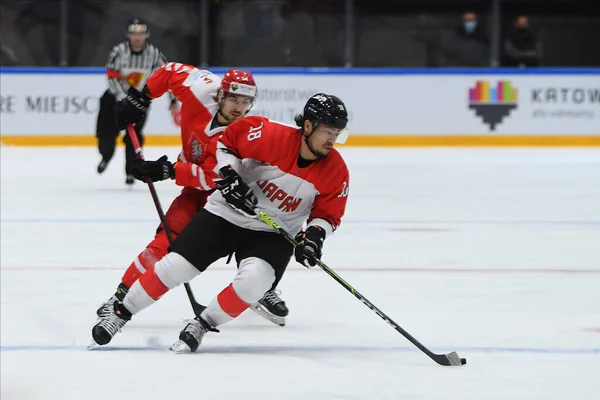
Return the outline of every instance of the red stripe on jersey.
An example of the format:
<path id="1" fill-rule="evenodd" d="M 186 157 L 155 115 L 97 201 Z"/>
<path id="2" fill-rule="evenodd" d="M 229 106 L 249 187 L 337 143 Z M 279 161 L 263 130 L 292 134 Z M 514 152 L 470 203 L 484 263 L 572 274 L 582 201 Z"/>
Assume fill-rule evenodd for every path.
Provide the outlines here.
<path id="1" fill-rule="evenodd" d="M 109 70 L 108 68 L 107 73 L 108 78 L 120 79 L 121 77 L 121 73 L 118 71 L 110 69 Z"/>
<path id="2" fill-rule="evenodd" d="M 140 284 L 146 292 L 152 299 L 157 300 L 159 299 L 169 290 L 163 283 L 156 274 L 154 268 L 153 268 L 142 275 L 139 279 Z"/>
<path id="3" fill-rule="evenodd" d="M 197 188 L 204 191 L 212 191 L 217 186 L 214 182 L 215 179 L 220 179 L 218 175 L 214 172 L 214 167 L 212 164 L 202 163 L 200 165 L 182 162 L 177 162 L 175 165 L 175 180 L 177 185 L 182 186 Z M 205 167 L 211 169 L 205 170 Z"/>
<path id="4" fill-rule="evenodd" d="M 217 298 L 219 304 L 221 308 L 225 313 L 234 318 L 238 316 L 248 308 L 249 304 L 243 301 L 237 294 L 234 289 L 232 283 L 226 288 L 220 292 Z"/>

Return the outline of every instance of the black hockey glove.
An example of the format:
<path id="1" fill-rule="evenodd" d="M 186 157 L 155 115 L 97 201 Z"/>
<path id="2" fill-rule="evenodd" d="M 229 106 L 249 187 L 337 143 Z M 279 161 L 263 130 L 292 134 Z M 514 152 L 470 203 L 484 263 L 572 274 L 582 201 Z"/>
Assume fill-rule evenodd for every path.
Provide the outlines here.
<path id="1" fill-rule="evenodd" d="M 143 92 L 139 92 L 135 87 L 130 87 L 127 93 L 127 97 L 116 103 L 114 110 L 115 121 L 119 130 L 124 130 L 129 122 L 130 123 L 135 124 L 144 118 L 146 115 L 151 102 L 151 99 L 146 95 L 147 91 L 145 88 Z"/>
<path id="2" fill-rule="evenodd" d="M 325 230 L 317 226 L 310 226 L 305 230 L 298 233 L 294 239 L 300 244 L 295 247 L 295 257 L 297 262 L 307 267 L 314 267 L 322 255 L 322 249 L 326 234 Z"/>
<path id="3" fill-rule="evenodd" d="M 217 188 L 221 193 L 224 198 L 231 207 L 249 216 L 255 216 L 254 207 L 257 205 L 258 201 L 256 196 L 250 187 L 243 181 L 238 173 L 229 166 L 219 169 L 219 174 L 222 179 L 215 182 Z"/>
<path id="4" fill-rule="evenodd" d="M 143 161 L 139 159 L 133 160 L 132 172 L 135 178 L 141 181 L 145 181 L 148 176 L 152 182 L 155 182 L 175 178 L 175 169 L 173 164 L 169 162 L 167 156 L 165 154 L 156 161 Z"/>

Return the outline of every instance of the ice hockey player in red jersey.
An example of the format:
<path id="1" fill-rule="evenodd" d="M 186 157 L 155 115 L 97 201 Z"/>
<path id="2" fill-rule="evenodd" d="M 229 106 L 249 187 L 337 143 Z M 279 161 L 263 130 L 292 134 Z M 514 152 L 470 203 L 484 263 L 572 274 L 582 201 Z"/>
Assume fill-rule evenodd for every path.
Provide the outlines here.
<path id="1" fill-rule="evenodd" d="M 209 71 L 178 63 L 171 62 L 158 69 L 148 80 L 142 92 L 130 87 L 126 98 L 117 103 L 114 113 L 118 124 L 123 130 L 127 123 L 134 123 L 144 119 L 152 99 L 160 97 L 169 90 L 181 103 L 181 129 L 182 149 L 175 164 L 170 163 L 165 156 L 156 161 L 135 162 L 133 168 L 133 173 L 137 179 L 144 180 L 148 176 L 154 181 L 174 179 L 176 184 L 184 187 L 180 194 L 172 203 L 166 214 L 166 220 L 173 237 L 177 236 L 199 210 L 203 208 L 209 195 L 215 190 L 214 179 L 219 177 L 214 170 L 214 157 L 217 139 L 229 124 L 244 117 L 250 111 L 258 91 L 252 73 L 231 68 L 222 79 Z M 167 254 L 169 245 L 165 230 L 160 224 L 154 238 L 127 268 L 114 295 L 99 307 L 96 314 L 100 317 L 110 311 L 115 300 L 122 300 L 129 289 L 143 273 L 154 268 L 157 261 Z M 283 326 L 289 310 L 274 288 L 252 306 L 255 311 L 272 322 Z M 210 152 L 211 167 L 204 167 L 206 157 Z M 212 151 L 208 146 L 215 146 Z"/>
<path id="2" fill-rule="evenodd" d="M 177 352 L 195 352 L 206 333 L 236 318 L 280 280 L 293 254 L 298 262 L 308 267 L 316 265 L 316 260 L 321 258 L 324 240 L 339 226 L 345 210 L 349 188 L 349 173 L 343 158 L 332 146 L 345 134 L 348 118 L 346 107 L 340 98 L 319 92 L 308 100 L 301 115 L 296 116 L 297 127 L 281 124 L 262 117 L 250 116 L 229 125 L 219 141 L 216 156 L 220 179 L 216 181 L 218 191 L 211 194 L 206 205 L 183 230 L 174 242 L 169 253 L 156 264 L 155 268 L 144 273 L 130 289 L 122 301 L 115 301 L 110 312 L 102 316 L 92 330 L 93 340 L 100 345 L 106 345 L 133 316 L 159 299 L 169 290 L 196 277 L 216 260 L 235 252 L 238 271 L 233 281 L 214 298 L 200 316 L 187 324 L 171 349 Z M 295 235 L 299 245 L 294 249 L 291 244 L 256 217 L 256 208 L 266 212 L 285 230 Z"/>

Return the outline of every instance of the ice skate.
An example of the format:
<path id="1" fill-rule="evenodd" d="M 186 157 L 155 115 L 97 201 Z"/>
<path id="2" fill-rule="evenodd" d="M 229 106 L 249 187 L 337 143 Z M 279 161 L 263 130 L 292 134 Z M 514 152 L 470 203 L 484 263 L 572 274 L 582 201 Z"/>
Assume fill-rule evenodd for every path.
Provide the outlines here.
<path id="1" fill-rule="evenodd" d="M 283 300 L 279 297 L 280 291 L 271 290 L 264 295 L 259 301 L 251 305 L 251 309 L 266 319 L 280 326 L 285 326 L 286 322 L 286 318 L 289 313 L 289 310 Z"/>
<path id="2" fill-rule="evenodd" d="M 170 349 L 177 353 L 191 353 L 196 351 L 200 345 L 205 334 L 210 331 L 215 332 L 219 332 L 216 328 L 212 327 L 209 323 L 202 319 L 197 317 L 196 319 L 186 321 L 189 322 L 184 329 L 180 332 L 179 340 L 172 345 Z"/>
<path id="3" fill-rule="evenodd" d="M 126 184 L 129 185 L 133 185 L 134 183 L 134 176 L 130 174 L 127 174 L 126 177 Z"/>
<path id="4" fill-rule="evenodd" d="M 103 159 L 99 164 L 97 167 L 97 170 L 98 174 L 101 174 L 106 170 L 108 163 L 109 162 Z"/>
<path id="5" fill-rule="evenodd" d="M 121 331 L 122 327 L 131 319 L 131 314 L 126 310 L 122 304 L 117 301 L 114 301 L 112 310 L 107 310 L 106 314 L 99 318 L 97 323 L 92 329 L 92 335 L 94 342 L 100 345 L 107 345 L 117 333 Z"/>
<path id="6" fill-rule="evenodd" d="M 122 302 L 129 289 L 127 286 L 122 283 L 120 283 L 115 293 L 97 309 L 96 313 L 99 318 L 109 315 L 113 310 L 115 301 L 119 301 Z"/>

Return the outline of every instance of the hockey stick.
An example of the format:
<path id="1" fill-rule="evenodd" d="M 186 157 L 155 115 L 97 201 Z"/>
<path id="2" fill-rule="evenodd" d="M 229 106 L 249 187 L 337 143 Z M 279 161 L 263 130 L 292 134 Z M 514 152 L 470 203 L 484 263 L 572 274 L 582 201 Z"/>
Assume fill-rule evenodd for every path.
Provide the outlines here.
<path id="1" fill-rule="evenodd" d="M 155 206 L 164 230 L 165 230 L 166 235 L 170 246 L 172 244 L 173 240 L 172 234 L 168 226 L 164 212 L 161 205 L 154 185 L 150 178 L 146 178 L 146 182 L 148 186 Z M 126 128 L 134 148 L 137 158 L 144 160 L 143 151 L 132 123 L 128 123 Z M 206 307 L 197 302 L 189 284 L 190 283 L 184 283 L 184 285 L 187 295 L 192 307 L 194 313 L 198 318 Z"/>
<path id="2" fill-rule="evenodd" d="M 323 270 L 365 305 L 407 339 L 419 349 L 439 365 L 448 366 L 460 366 L 466 364 L 466 358 L 460 358 L 455 351 L 447 354 L 436 354 L 431 351 L 411 335 L 355 289 L 335 272 L 319 259 L 315 260 L 319 266 Z M 273 228 L 276 232 L 282 236 L 295 247 L 299 245 L 293 236 L 279 226 L 277 223 L 261 210 L 255 208 L 256 215 L 265 223 Z"/>

